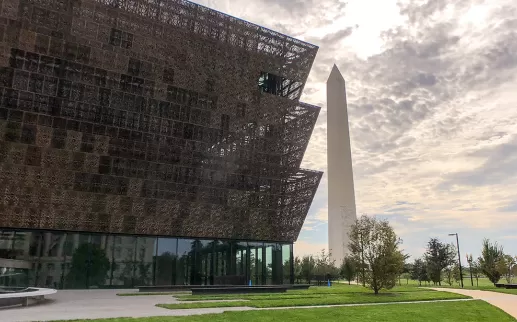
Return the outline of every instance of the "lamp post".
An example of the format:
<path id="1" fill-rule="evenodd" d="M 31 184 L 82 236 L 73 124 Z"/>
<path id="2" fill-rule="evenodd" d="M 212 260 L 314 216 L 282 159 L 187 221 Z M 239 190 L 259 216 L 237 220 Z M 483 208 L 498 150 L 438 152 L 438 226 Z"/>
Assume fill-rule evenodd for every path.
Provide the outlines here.
<path id="1" fill-rule="evenodd" d="M 456 233 L 452 233 L 448 235 L 451 236 L 456 236 L 457 245 L 458 253 L 458 259 L 459 265 L 460 277 L 461 285 L 462 289 L 464 287 L 463 282 L 463 278 L 461 262 L 460 250 L 459 245 L 459 241 L 458 234 Z"/>
<path id="2" fill-rule="evenodd" d="M 473 259 L 472 254 L 466 254 L 466 258 L 469 265 L 470 276 L 471 282 L 471 286 L 473 286 L 473 282 L 472 269 L 472 263 Z"/>

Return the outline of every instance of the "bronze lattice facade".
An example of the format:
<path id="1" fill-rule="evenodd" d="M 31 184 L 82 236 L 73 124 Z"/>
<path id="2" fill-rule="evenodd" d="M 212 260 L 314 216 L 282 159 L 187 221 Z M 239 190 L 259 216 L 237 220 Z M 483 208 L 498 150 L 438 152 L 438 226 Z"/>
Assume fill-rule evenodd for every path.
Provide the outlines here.
<path id="1" fill-rule="evenodd" d="M 320 108 L 298 102 L 318 47 L 183 0 L 0 0 L 0 228 L 30 229 L 140 235 L 271 241 L 291 243 L 297 239 L 322 174 L 299 168 Z"/>

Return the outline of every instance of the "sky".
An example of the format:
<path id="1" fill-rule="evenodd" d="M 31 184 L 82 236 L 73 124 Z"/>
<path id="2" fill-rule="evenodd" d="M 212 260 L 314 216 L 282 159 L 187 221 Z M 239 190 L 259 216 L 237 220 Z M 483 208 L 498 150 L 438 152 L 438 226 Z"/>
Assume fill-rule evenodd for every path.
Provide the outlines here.
<path id="1" fill-rule="evenodd" d="M 381 0 L 196 0 L 195 2 L 309 42 L 320 47 L 301 100 L 323 107 L 303 162 L 305 168 L 326 171 L 326 129 L 325 84 L 334 63 L 338 66 L 346 80 L 354 173 L 357 213 L 388 219 L 403 242 L 402 247 L 413 259 L 421 256 L 430 237 L 435 237 L 445 242 L 456 242 L 448 233 L 458 233 L 463 262 L 466 252 L 478 257 L 483 237 L 502 244 L 507 253 L 517 255 L 517 4 L 514 0 Z M 316 254 L 328 246 L 327 179 L 324 175 L 298 240 L 295 244 L 295 255 Z"/>

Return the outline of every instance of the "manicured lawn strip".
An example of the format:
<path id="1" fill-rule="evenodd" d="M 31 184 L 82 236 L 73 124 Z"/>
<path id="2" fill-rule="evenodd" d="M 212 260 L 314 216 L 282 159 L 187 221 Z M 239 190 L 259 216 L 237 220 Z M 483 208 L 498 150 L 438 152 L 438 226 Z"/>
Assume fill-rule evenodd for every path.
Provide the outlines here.
<path id="1" fill-rule="evenodd" d="M 184 296 L 190 294 L 190 292 L 130 292 L 128 293 L 117 293 L 117 296 L 147 296 L 166 295 L 179 295 Z"/>
<path id="2" fill-rule="evenodd" d="M 517 289 L 513 289 L 497 288 L 494 285 L 489 279 L 484 277 L 477 280 L 474 277 L 473 286 L 469 277 L 466 277 L 463 279 L 464 289 L 467 289 L 489 291 L 508 294 L 513 294 L 517 295 Z M 461 289 L 461 286 L 456 282 L 451 286 L 442 281 L 441 286 L 437 285 L 433 285 L 433 283 L 422 283 L 421 287 L 427 287 L 450 288 Z M 403 279 L 402 281 L 402 287 L 410 288 L 412 286 L 420 286 L 418 281 L 412 280 L 407 281 Z M 468 276 L 468 271 L 464 270 L 464 275 Z M 500 283 L 506 283 L 506 280 L 501 280 Z"/>
<path id="3" fill-rule="evenodd" d="M 226 302 L 198 302 L 167 304 L 158 304 L 159 307 L 170 309 L 216 308 L 217 307 L 240 307 L 245 306 L 258 308 L 279 307 L 302 306 L 332 305 L 345 304 L 372 303 L 398 302 L 411 301 L 422 301 L 450 299 L 463 299 L 470 298 L 461 295 L 447 292 L 424 291 L 418 292 L 385 293 L 378 295 L 371 293 L 358 293 L 335 295 L 328 295 L 316 297 L 284 298 L 258 299 L 258 300 Z"/>
<path id="4" fill-rule="evenodd" d="M 285 293 L 269 294 L 242 294 L 220 295 L 193 295 L 177 296 L 177 300 L 186 301 L 213 300 L 232 299 L 250 299 L 248 300 L 256 299 L 279 298 L 295 298 L 300 296 L 313 297 L 319 297 L 322 295 L 336 295 L 356 293 L 372 293 L 372 290 L 369 289 L 362 286 L 354 285 L 335 285 L 331 287 L 312 287 L 308 290 L 289 290 Z M 418 292 L 423 290 L 414 286 L 404 286 L 400 287 L 398 286 L 389 291 L 382 291 L 385 292 Z"/>
<path id="5" fill-rule="evenodd" d="M 310 322 L 314 321 L 325 322 L 345 321 L 350 322 L 367 322 L 371 321 L 382 322 L 395 322 L 399 321 L 412 322 L 455 322 L 459 321 L 480 322 L 515 322 L 516 320 L 497 308 L 482 301 L 465 301 L 467 302 L 433 303 L 421 303 L 354 307 L 285 310 L 233 312 L 226 312 L 222 314 L 197 315 L 193 316 L 175 317 L 126 318 L 95 320 L 88 320 L 90 322 L 240 322 L 244 321 L 263 322 Z M 78 320 L 82 322 L 87 320 Z"/>

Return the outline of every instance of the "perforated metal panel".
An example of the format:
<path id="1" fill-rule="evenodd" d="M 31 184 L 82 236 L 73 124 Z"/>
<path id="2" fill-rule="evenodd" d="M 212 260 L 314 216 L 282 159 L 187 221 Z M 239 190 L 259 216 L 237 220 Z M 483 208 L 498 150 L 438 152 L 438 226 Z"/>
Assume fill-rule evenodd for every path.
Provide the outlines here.
<path id="1" fill-rule="evenodd" d="M 208 238 L 232 238 L 291 242 L 296 240 L 320 180 L 322 173 L 299 169 L 320 108 L 298 102 L 318 47 L 186 1 L 0 0 L 0 227 L 27 228 Z"/>

